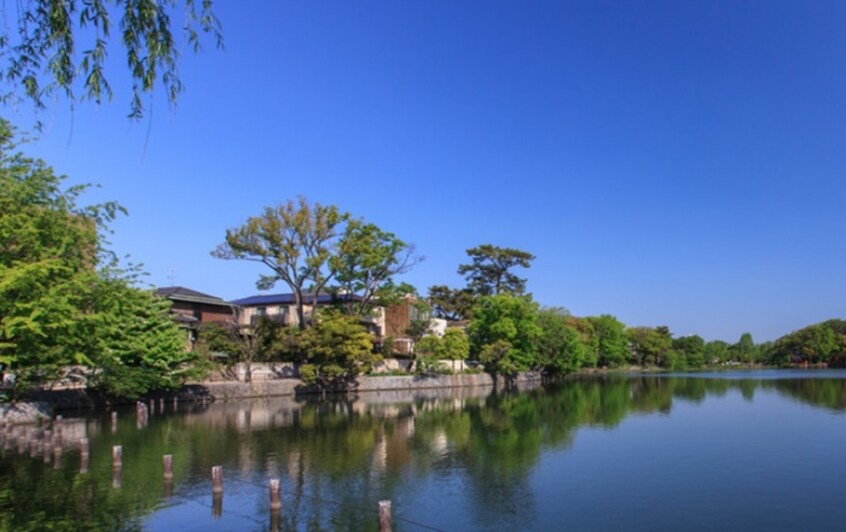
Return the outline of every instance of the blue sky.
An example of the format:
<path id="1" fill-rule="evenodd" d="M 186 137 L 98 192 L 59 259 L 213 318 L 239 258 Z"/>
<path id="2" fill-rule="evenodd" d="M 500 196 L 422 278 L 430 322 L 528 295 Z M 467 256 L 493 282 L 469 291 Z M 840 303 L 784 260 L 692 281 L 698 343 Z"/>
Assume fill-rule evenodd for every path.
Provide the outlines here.
<path id="1" fill-rule="evenodd" d="M 227 50 L 184 55 L 180 67 L 186 91 L 172 110 L 159 94 L 149 102 L 153 113 L 138 124 L 127 121 L 129 97 L 120 48 L 111 49 L 113 102 L 100 107 L 81 103 L 72 114 L 61 100 L 41 116 L 48 128 L 28 149 L 77 182 L 102 184 L 88 199 L 116 199 L 131 212 L 114 226 L 113 248 L 144 265 L 155 285 L 178 284 L 231 299 L 253 294 L 260 268 L 247 263 L 220 261 L 209 256 L 226 231 L 267 206 L 301 195 L 361 216 L 413 243 L 426 260 L 404 278 L 423 291 L 431 284 L 462 285 L 456 270 L 468 247 L 486 243 L 525 249 L 538 257 L 527 274 L 529 289 L 543 305 L 564 306 L 577 315 L 613 314 L 629 325 L 667 325 L 676 335 L 693 334 L 734 341 L 746 330 L 761 342 L 814 322 L 846 314 L 846 245 L 843 241 L 846 156 L 846 3 L 767 1 L 519 2 L 217 2 Z M 25 109 L 5 110 L 8 117 L 25 127 L 34 119 Z"/>

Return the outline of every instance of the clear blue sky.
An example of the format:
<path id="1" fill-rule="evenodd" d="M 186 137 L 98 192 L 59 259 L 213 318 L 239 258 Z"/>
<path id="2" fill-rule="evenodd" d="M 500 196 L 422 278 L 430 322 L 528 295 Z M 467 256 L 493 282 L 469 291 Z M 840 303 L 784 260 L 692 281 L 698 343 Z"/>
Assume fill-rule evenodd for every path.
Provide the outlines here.
<path id="1" fill-rule="evenodd" d="M 604 1 L 600 2 L 217 2 L 227 50 L 184 55 L 180 70 L 187 89 L 173 111 L 157 96 L 150 121 L 128 122 L 128 84 L 112 69 L 115 101 L 102 107 L 80 104 L 72 115 L 60 100 L 43 117 L 47 132 L 28 149 L 76 181 L 103 185 L 90 199 L 117 199 L 131 212 L 115 226 L 114 248 L 146 266 L 155 285 L 178 284 L 232 299 L 254 294 L 259 267 L 213 259 L 209 254 L 226 231 L 267 206 L 301 195 L 360 215 L 414 244 L 426 260 L 404 279 L 424 291 L 431 284 L 462 285 L 456 271 L 466 248 L 485 243 L 521 248 L 538 255 L 527 275 L 530 290 L 543 305 L 564 306 L 577 315 L 614 314 L 629 325 L 668 325 L 675 335 L 694 334 L 734 341 L 746 330 L 759 342 L 826 318 L 846 316 L 846 25 L 846 3 L 838 1 Z M 32 114 L 6 111 L 20 125 L 32 124 Z M 114 68 L 123 68 L 120 49 L 110 51 Z"/>

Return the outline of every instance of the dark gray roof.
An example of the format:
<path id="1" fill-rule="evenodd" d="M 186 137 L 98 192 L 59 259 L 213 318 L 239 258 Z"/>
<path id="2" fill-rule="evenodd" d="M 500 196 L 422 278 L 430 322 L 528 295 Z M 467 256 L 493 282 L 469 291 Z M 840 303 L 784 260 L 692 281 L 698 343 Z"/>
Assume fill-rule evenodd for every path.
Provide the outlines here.
<path id="1" fill-rule="evenodd" d="M 229 306 L 229 304 L 221 298 L 179 286 L 165 287 L 156 289 L 156 294 L 162 297 L 174 300 L 192 302 L 203 303 L 215 305 Z"/>
<path id="2" fill-rule="evenodd" d="M 281 294 L 270 294 L 256 295 L 232 301 L 231 304 L 241 306 L 288 305 L 295 303 L 294 293 L 283 293 Z M 358 301 L 362 297 L 352 294 L 342 294 L 338 295 L 328 294 L 320 294 L 317 298 L 317 304 L 328 304 L 353 300 Z M 304 300 L 306 304 L 312 304 L 314 301 L 314 294 L 304 294 Z"/>

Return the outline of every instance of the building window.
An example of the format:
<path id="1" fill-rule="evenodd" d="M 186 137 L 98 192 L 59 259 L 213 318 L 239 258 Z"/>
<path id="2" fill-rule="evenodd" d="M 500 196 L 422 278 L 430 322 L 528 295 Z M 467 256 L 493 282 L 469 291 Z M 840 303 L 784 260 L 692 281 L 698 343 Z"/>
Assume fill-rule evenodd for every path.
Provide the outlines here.
<path id="1" fill-rule="evenodd" d="M 265 317 L 267 314 L 267 308 L 265 307 L 257 307 L 256 310 L 256 315 L 260 317 Z"/>

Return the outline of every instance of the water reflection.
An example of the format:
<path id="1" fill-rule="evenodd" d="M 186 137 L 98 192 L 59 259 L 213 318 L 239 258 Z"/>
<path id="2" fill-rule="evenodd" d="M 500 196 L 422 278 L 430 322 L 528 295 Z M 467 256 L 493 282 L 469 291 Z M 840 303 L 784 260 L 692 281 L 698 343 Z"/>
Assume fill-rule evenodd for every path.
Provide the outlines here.
<path id="1" fill-rule="evenodd" d="M 578 378 L 551 386 L 512 393 L 494 393 L 486 389 L 435 390 L 415 393 L 378 393 L 319 401 L 286 398 L 234 402 L 150 409 L 150 418 L 139 430 L 133 410 L 64 419 L 59 440 L 44 427 L 8 428 L 0 433 L 0 528 L 19 530 L 54 528 L 128 529 L 166 527 L 152 515 L 188 516 L 196 527 L 215 518 L 236 520 L 227 527 L 265 529 L 274 524 L 281 529 L 334 528 L 355 530 L 376 528 L 377 501 L 394 499 L 396 508 L 415 507 L 421 489 L 431 493 L 433 482 L 443 490 L 444 501 L 462 498 L 463 508 L 443 507 L 443 512 L 464 512 L 463 519 L 483 527 L 514 526 L 531 522 L 537 509 L 529 477 L 546 449 L 567 450 L 580 427 L 614 428 L 631 414 L 670 414 L 676 401 L 697 403 L 734 393 L 752 402 L 758 392 L 772 392 L 790 400 L 837 412 L 846 410 L 846 378 L 758 379 L 752 374 L 743 379 L 651 376 Z M 267 485 L 270 478 L 282 479 L 282 515 L 270 512 Z M 223 465 L 226 503 L 211 494 L 211 467 Z M 113 468 L 112 446 L 123 445 L 122 467 Z M 172 455 L 173 479 L 164 478 L 163 455 Z M 91 453 L 83 458 L 79 448 L 82 438 L 88 438 Z"/>

